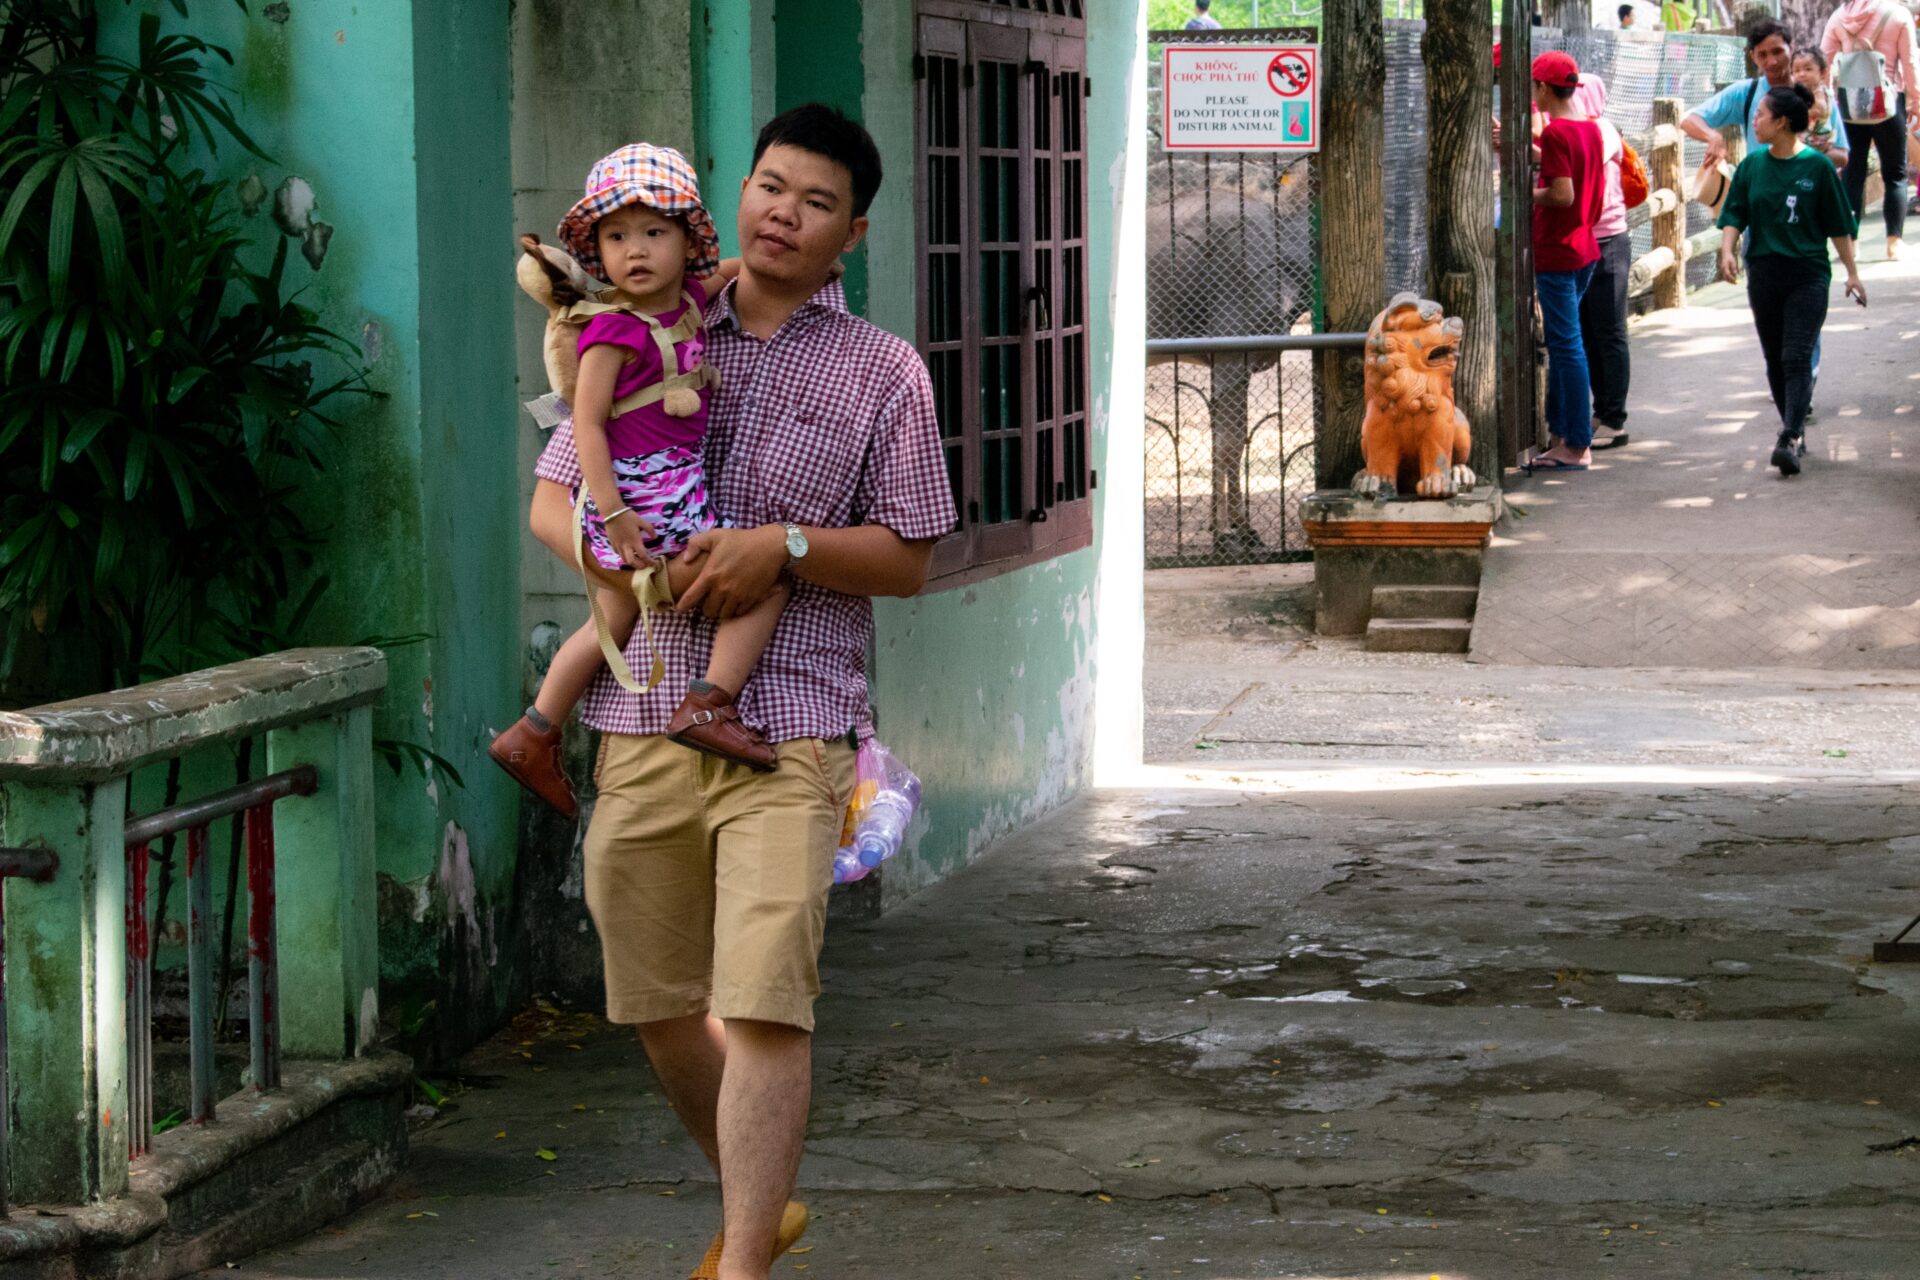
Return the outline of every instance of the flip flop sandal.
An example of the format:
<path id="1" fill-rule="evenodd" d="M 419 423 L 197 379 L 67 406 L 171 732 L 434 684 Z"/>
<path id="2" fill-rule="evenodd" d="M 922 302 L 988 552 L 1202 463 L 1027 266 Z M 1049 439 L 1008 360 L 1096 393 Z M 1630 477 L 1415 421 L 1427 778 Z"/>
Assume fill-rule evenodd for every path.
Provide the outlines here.
<path id="1" fill-rule="evenodd" d="M 1522 468 L 1529 476 L 1536 472 L 1584 472 L 1589 470 L 1589 464 L 1571 463 L 1549 458 L 1537 458 Z"/>
<path id="2" fill-rule="evenodd" d="M 1597 433 L 1589 446 L 1594 450 L 1604 450 L 1622 447 L 1629 443 L 1629 434 L 1623 430 L 1610 435 L 1601 435 Z"/>

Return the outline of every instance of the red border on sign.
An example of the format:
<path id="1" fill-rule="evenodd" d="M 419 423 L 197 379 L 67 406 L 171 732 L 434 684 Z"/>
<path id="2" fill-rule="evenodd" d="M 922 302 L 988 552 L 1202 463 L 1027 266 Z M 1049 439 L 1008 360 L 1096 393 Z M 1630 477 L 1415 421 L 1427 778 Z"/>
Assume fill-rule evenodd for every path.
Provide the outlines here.
<path id="1" fill-rule="evenodd" d="M 1307 62 L 1312 80 L 1311 91 L 1308 95 L 1317 134 L 1320 100 L 1318 67 L 1319 45 L 1286 45 L 1268 46 L 1169 44 L 1163 46 L 1162 83 L 1162 146 L 1164 150 L 1312 152 L 1318 149 L 1311 144 L 1275 143 L 1228 146 L 1208 144 L 1175 144 L 1166 141 L 1171 129 L 1170 63 L 1177 50 L 1181 55 L 1201 54 L 1267 54 L 1269 58 L 1285 53 L 1297 53 Z M 1298 97 L 1283 99 L 1296 102 Z"/>

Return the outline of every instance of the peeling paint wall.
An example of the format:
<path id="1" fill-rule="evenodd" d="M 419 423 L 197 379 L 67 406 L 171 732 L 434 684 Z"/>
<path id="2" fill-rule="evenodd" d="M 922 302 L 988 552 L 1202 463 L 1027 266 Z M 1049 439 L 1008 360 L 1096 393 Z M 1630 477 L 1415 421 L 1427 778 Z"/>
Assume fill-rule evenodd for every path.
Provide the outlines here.
<path id="1" fill-rule="evenodd" d="M 580 195 L 592 163 L 624 143 L 644 140 L 694 151 L 692 72 L 685 59 L 661 57 L 658 50 L 686 48 L 689 37 L 688 0 L 640 0 L 615 6 L 584 6 L 561 0 L 524 0 L 512 8 L 511 172 L 514 228 L 554 243 L 556 225 Z M 528 535 L 518 538 L 524 596 L 520 620 L 520 665 L 528 701 L 558 643 L 586 620 L 586 603 L 578 575 Z M 541 351 L 545 312 L 510 283 L 514 246 L 507 242 L 498 254 L 500 279 L 507 284 L 515 341 L 518 398 L 530 401 L 549 390 Z M 510 428 L 517 452 L 515 531 L 523 533 L 535 462 L 546 436 L 516 404 Z"/>
<path id="2" fill-rule="evenodd" d="M 498 926 L 509 919 L 518 848 L 513 787 L 484 761 L 484 743 L 519 707 L 517 546 L 523 519 L 514 481 L 510 178 L 507 160 L 508 35 L 505 6 L 459 6 L 447 0 L 372 5 L 326 0 L 254 7 L 197 3 L 183 22 L 168 3 L 103 7 L 108 42 L 130 43 L 143 10 L 234 52 L 235 66 L 215 73 L 232 87 L 237 117 L 276 162 L 271 166 L 231 146 L 215 157 L 215 169 L 235 180 L 240 225 L 265 255 L 282 235 L 295 242 L 288 280 L 329 327 L 358 341 L 369 396 L 342 399 L 324 481 L 308 490 L 314 525 L 330 531 L 319 568 L 332 582 L 313 620 L 313 639 L 327 643 L 426 634 L 426 639 L 390 649 L 391 687 L 374 732 L 428 746 L 460 769 L 465 787 L 377 767 L 382 979 L 387 990 L 438 989 L 456 940 L 444 902 L 417 913 L 422 896 L 440 896 L 442 833 L 450 822 L 466 834 L 478 913 Z M 522 966 L 478 967 L 479 983 L 441 996 L 440 1048 L 451 1049 L 492 1024 L 511 1002 Z M 490 261 L 477 246 L 500 245 Z"/>
<path id="3" fill-rule="evenodd" d="M 882 738 L 926 780 L 925 804 L 913 846 L 884 868 L 884 902 L 891 904 L 958 868 L 996 838 L 1054 808 L 1091 783 L 1096 729 L 1137 737 L 1137 724 L 1098 721 L 1097 712 L 1114 706 L 1123 719 L 1138 702 L 1095 697 L 1095 650 L 1104 521 L 1096 520 L 1096 546 L 974 585 L 912 600 L 876 602 L 877 638 L 873 685 Z M 1120 0 L 1094 7 L 1088 34 L 1088 72 L 1095 91 L 1088 110 L 1091 367 L 1094 436 L 1090 463 L 1104 481 L 1096 502 L 1129 500 L 1104 486 L 1109 439 L 1137 442 L 1139 426 L 1116 432 L 1111 421 L 1115 315 L 1141 286 L 1141 263 L 1121 264 L 1114 250 L 1131 117 L 1125 96 L 1143 48 L 1139 4 Z M 867 260 L 874 279 L 914 279 L 912 11 L 892 0 L 866 0 L 862 40 L 865 63 L 864 118 L 880 145 L 888 178 L 873 213 Z M 911 290 L 880 291 L 870 300 L 868 318 L 911 340 L 915 335 L 915 303 Z M 1138 670 L 1113 672 L 1114 681 L 1138 683 Z"/>
<path id="4" fill-rule="evenodd" d="M 695 157 L 705 193 L 714 183 L 695 146 L 694 71 L 688 59 L 663 56 L 660 51 L 687 49 L 693 17 L 689 0 L 631 0 L 616 6 L 579 4 L 561 0 L 521 0 L 512 7 L 511 170 L 514 230 L 533 232 L 552 244 L 559 219 L 580 197 L 589 168 L 602 156 L 628 142 L 647 141 L 674 146 Z M 543 989 L 586 1002 L 599 999 L 600 967 L 597 945 L 581 896 L 579 827 L 529 799 L 520 808 L 522 862 L 514 894 L 529 947 L 531 970 Z M 513 711 L 530 702 L 559 644 L 588 618 L 579 577 L 526 532 L 526 505 L 545 434 L 517 404 L 498 429 L 511 432 L 516 454 L 513 482 L 522 590 L 515 665 L 522 687 Z M 519 401 L 533 399 L 549 390 L 541 351 L 545 312 L 514 287 L 505 304 L 514 330 Z M 591 735 L 575 721 L 566 735 L 570 767 L 576 779 L 587 776 Z M 513 260 L 510 243 L 498 257 L 503 282 Z M 731 221 L 721 219 L 723 234 L 731 238 Z"/>

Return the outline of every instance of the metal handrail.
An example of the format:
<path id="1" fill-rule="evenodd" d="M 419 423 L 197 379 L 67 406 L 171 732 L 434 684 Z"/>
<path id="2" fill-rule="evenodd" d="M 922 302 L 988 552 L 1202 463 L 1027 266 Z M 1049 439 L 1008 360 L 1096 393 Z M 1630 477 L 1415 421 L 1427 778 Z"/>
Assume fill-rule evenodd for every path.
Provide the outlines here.
<path id="1" fill-rule="evenodd" d="M 1329 333 L 1150 339 L 1145 343 L 1147 356 L 1198 356 L 1260 352 L 1337 350 L 1363 347 L 1368 336 L 1365 332 L 1337 332 Z"/>
<path id="2" fill-rule="evenodd" d="M 318 782 L 317 771 L 313 765 L 302 765 L 221 791 L 195 801 L 165 809 L 126 823 L 126 847 L 148 844 L 165 836 L 205 825 L 224 817 L 290 796 L 310 796 L 316 794 Z"/>

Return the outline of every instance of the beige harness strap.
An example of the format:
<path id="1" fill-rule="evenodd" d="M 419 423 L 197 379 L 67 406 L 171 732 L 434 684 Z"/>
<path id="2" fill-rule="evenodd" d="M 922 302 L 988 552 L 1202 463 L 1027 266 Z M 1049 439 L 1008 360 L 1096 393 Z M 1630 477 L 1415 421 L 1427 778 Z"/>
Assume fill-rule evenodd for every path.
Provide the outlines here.
<path id="1" fill-rule="evenodd" d="M 609 411 L 609 420 L 627 412 L 659 402 L 673 389 L 688 388 L 697 391 L 704 387 L 718 385 L 718 372 L 711 366 L 703 364 L 693 371 L 675 376 L 640 389 L 614 402 Z"/>
<path id="2" fill-rule="evenodd" d="M 635 316 L 647 325 L 661 358 L 663 377 L 658 381 L 614 401 L 609 410 L 609 419 L 660 402 L 671 391 L 681 389 L 699 390 L 719 385 L 718 371 L 704 363 L 689 372 L 681 373 L 676 345 L 697 335 L 704 320 L 697 299 L 688 291 L 681 296 L 687 307 L 672 326 L 662 326 L 656 317 L 635 310 L 629 305 L 617 302 L 584 301 L 573 304 L 559 313 L 559 320 L 583 322 L 601 314 L 621 312 Z"/>
<path id="3" fill-rule="evenodd" d="M 630 587 L 639 603 L 644 644 L 650 659 L 649 678 L 644 687 L 636 680 L 619 645 L 612 635 L 597 598 L 596 579 L 589 574 L 586 567 L 584 515 L 589 493 L 583 482 L 574 507 L 573 524 L 575 560 L 584 582 L 597 638 L 610 671 L 621 687 L 631 692 L 641 693 L 656 687 L 664 677 L 664 664 L 654 638 L 650 615 L 654 607 L 670 607 L 673 601 L 664 563 L 658 561 L 633 572 Z"/>

